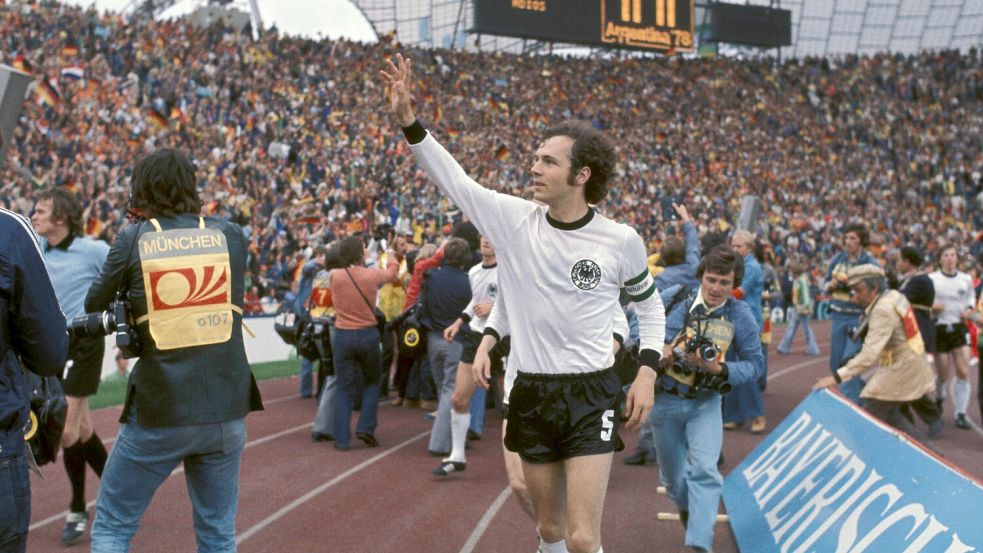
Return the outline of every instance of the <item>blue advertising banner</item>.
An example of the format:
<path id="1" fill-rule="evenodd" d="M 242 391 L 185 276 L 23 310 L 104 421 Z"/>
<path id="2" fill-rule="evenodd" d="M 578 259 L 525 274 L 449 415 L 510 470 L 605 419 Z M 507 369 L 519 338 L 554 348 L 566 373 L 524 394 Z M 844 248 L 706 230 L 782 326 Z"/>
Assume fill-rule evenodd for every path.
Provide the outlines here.
<path id="1" fill-rule="evenodd" d="M 983 552 L 983 485 L 947 464 L 898 431 L 873 418 L 842 397 L 827 391 L 812 392 L 726 479 L 723 494 L 731 526 L 741 552 L 824 553 L 881 553 L 958 553 Z"/>

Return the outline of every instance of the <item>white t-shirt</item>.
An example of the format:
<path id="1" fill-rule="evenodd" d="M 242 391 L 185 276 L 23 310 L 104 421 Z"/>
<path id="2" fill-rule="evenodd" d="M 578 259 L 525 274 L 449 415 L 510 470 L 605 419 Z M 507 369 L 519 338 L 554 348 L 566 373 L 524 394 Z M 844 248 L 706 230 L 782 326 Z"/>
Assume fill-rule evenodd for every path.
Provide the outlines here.
<path id="1" fill-rule="evenodd" d="M 974 309 L 976 301 L 972 279 L 967 273 L 957 271 L 954 275 L 947 275 L 941 271 L 936 271 L 929 274 L 935 289 L 935 303 L 942 303 L 944 307 L 943 311 L 937 315 L 936 324 L 941 325 L 955 324 L 963 321 L 961 314 L 967 309 Z"/>
<path id="2" fill-rule="evenodd" d="M 580 374 L 598 371 L 613 366 L 614 359 L 611 349 L 613 326 L 612 310 L 618 307 L 619 290 L 624 287 L 636 305 L 639 322 L 642 355 L 660 356 L 665 330 L 665 313 L 654 282 L 648 271 L 646 250 L 642 240 L 632 228 L 612 221 L 591 210 L 581 222 L 565 224 L 550 219 L 546 208 L 532 202 L 484 188 L 468 176 L 448 152 L 428 133 L 423 142 L 409 146 L 427 173 L 476 226 L 480 233 L 496 247 L 500 300 L 508 311 L 512 338 L 510 361 L 518 371 L 541 374 Z"/>
<path id="3" fill-rule="evenodd" d="M 476 265 L 469 270 L 468 274 L 472 292 L 472 299 L 463 311 L 471 318 L 468 324 L 473 331 L 480 333 L 485 329 L 487 317 L 478 317 L 474 310 L 475 305 L 484 304 L 494 304 L 499 294 L 498 281 L 498 268 L 497 263 L 490 266 Z"/>

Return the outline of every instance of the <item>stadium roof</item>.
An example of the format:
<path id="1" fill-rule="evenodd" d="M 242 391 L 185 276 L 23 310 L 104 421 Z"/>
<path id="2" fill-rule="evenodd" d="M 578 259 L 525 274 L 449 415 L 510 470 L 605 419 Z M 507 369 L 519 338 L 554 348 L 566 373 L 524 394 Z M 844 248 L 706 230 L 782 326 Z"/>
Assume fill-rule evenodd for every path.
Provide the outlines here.
<path id="1" fill-rule="evenodd" d="M 781 55 L 797 57 L 854 53 L 865 54 L 887 51 L 905 53 L 913 53 L 927 49 L 966 49 L 983 46 L 983 0 L 783 0 L 772 2 L 765 0 L 749 0 L 750 4 L 771 5 L 792 11 L 792 46 L 782 49 Z M 437 47 L 458 47 L 475 48 L 475 40 L 466 34 L 473 21 L 472 0 L 351 0 L 363 12 L 380 37 L 395 30 L 401 43 Z M 500 37 L 481 36 L 480 49 L 516 51 L 534 51 L 544 47 L 537 41 Z M 696 25 L 703 21 L 705 0 L 696 0 Z"/>

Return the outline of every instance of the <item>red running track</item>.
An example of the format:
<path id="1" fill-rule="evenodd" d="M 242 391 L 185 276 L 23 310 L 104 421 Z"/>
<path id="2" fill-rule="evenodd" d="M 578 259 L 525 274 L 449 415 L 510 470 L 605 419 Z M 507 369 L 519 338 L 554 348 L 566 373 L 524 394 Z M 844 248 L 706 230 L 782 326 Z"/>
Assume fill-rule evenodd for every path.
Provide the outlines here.
<path id="1" fill-rule="evenodd" d="M 268 409 L 248 417 L 249 441 L 242 460 L 240 499 L 237 532 L 241 552 L 428 553 L 532 553 L 536 547 L 535 527 L 508 492 L 501 451 L 501 420 L 489 410 L 483 440 L 471 442 L 467 471 L 439 480 L 429 474 L 439 460 L 426 453 L 430 425 L 422 411 L 382 405 L 379 414 L 379 448 L 368 449 L 356 441 L 351 452 L 338 452 L 327 442 L 312 444 L 310 434 L 315 402 L 297 397 L 298 381 L 293 378 L 260 383 Z M 645 553 L 682 550 L 683 531 L 679 522 L 656 520 L 656 513 L 675 511 L 669 499 L 657 493 L 658 467 L 629 467 L 620 462 L 634 444 L 638 434 L 621 431 L 629 449 L 615 457 L 603 520 L 604 550 L 614 553 Z M 162 553 L 195 551 L 190 505 L 180 468 L 162 485 L 146 513 L 133 544 L 133 552 Z M 791 355 L 781 356 L 771 351 L 768 389 L 765 396 L 770 430 L 804 398 L 814 381 L 828 373 L 827 357 L 805 357 L 802 337 L 797 338 Z M 28 552 L 64 551 L 58 540 L 69 498 L 67 478 L 60 464 L 44 467 L 45 480 L 33 479 L 33 510 Z M 983 437 L 977 408 L 970 409 L 975 428 L 969 431 L 954 428 L 950 403 L 946 413 L 946 427 L 933 444 L 953 463 L 977 477 L 983 477 Z M 725 474 L 750 452 L 762 437 L 742 429 L 724 433 Z M 119 407 L 95 411 L 93 420 L 101 437 L 112 439 L 118 428 Z M 717 524 L 714 550 L 721 553 L 738 551 L 727 523 Z M 90 470 L 87 497 L 94 503 L 98 481 Z M 816 324 L 819 343 L 828 343 L 829 324 Z M 72 549 L 88 550 L 88 535 Z"/>

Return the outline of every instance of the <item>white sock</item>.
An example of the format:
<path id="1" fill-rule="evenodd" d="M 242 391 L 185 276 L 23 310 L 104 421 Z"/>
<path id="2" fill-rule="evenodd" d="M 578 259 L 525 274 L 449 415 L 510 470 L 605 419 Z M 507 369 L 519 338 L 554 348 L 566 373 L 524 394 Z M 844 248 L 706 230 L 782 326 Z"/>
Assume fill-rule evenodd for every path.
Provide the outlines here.
<path id="1" fill-rule="evenodd" d="M 552 543 L 548 543 L 540 537 L 540 544 L 539 553 L 569 553 L 566 547 L 565 540 L 561 540 L 557 542 Z"/>
<path id="2" fill-rule="evenodd" d="M 953 394 L 956 414 L 965 414 L 970 401 L 971 391 L 971 382 L 967 379 L 956 378 Z"/>
<path id="3" fill-rule="evenodd" d="M 596 553 L 603 553 L 603 547 L 601 546 Z"/>
<path id="4" fill-rule="evenodd" d="M 451 425 L 452 447 L 449 459 L 453 461 L 461 462 L 465 462 L 465 452 L 467 433 L 470 423 L 470 413 L 460 414 L 452 410 L 451 417 Z"/>

